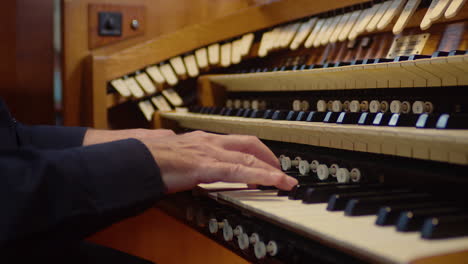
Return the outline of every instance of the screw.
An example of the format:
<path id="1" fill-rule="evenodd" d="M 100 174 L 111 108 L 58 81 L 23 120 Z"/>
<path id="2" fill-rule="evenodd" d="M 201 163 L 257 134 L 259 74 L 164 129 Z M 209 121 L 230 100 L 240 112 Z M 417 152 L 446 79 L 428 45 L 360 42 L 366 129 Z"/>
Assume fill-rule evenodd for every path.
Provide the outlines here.
<path id="1" fill-rule="evenodd" d="M 133 30 L 137 30 L 138 29 L 140 25 L 138 20 L 137 19 L 133 19 L 131 22 L 131 26 Z"/>

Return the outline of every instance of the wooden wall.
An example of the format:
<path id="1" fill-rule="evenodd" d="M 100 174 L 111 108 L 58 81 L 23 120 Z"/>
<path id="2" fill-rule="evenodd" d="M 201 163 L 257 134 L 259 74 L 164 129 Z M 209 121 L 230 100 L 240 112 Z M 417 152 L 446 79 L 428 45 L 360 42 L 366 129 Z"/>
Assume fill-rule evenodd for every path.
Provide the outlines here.
<path id="1" fill-rule="evenodd" d="M 98 49 L 100 52 L 105 51 L 111 52 L 125 48 L 166 33 L 172 32 L 189 25 L 203 22 L 224 16 L 250 6 L 271 2 L 270 0 L 151 0 L 63 0 L 63 45 L 64 49 L 63 74 L 64 87 L 63 94 L 64 103 L 63 112 L 65 125 L 83 125 L 82 106 L 91 103 L 84 100 L 83 87 L 84 68 L 85 60 L 94 50 L 88 49 L 88 4 L 96 4 L 141 5 L 146 6 L 146 34 Z"/>
<path id="2" fill-rule="evenodd" d="M 15 1 L 4 1 L 0 18 L 0 53 L 2 60 L 0 64 L 0 95 L 7 103 L 13 114 L 19 121 L 30 124 L 55 124 L 53 101 L 53 0 L 17 0 Z"/>

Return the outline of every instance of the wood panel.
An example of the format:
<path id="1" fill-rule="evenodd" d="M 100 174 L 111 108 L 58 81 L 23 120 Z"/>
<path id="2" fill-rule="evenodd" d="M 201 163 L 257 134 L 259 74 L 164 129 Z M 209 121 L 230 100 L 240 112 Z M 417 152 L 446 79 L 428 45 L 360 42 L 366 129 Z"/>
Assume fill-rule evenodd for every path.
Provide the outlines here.
<path id="1" fill-rule="evenodd" d="M 174 218 L 157 209 L 151 209 L 140 215 L 116 224 L 90 238 L 92 242 L 105 245 L 155 262 L 159 264 L 183 263 L 200 264 L 216 264 L 220 263 L 247 264 L 247 261 L 202 235 L 193 229 Z"/>
<path id="2" fill-rule="evenodd" d="M 1 70 L 0 74 L 2 80 L 0 96 L 4 98 L 13 114 L 19 121 L 30 124 L 55 124 L 53 97 L 53 69 L 54 65 L 53 50 L 53 0 L 38 1 L 28 0 L 18 0 L 16 1 L 8 1 L 2 5 L 2 15 L 0 19 L 1 26 L 0 39 L 0 48 L 2 56 Z"/>
<path id="3" fill-rule="evenodd" d="M 142 6 L 146 8 L 147 26 L 143 35 L 97 49 L 104 54 L 108 54 L 126 48 L 167 33 L 173 32 L 186 26 L 212 20 L 238 11 L 251 6 L 270 2 L 271 0 L 155 0 L 62 0 L 63 6 L 63 26 L 62 30 L 63 56 L 63 116 L 65 125 L 81 125 L 86 124 L 85 117 L 82 113 L 90 102 L 85 100 L 86 96 L 83 91 L 87 88 L 84 78 L 85 72 L 84 66 L 86 58 L 93 50 L 88 48 L 88 8 L 90 4 L 108 4 Z"/>

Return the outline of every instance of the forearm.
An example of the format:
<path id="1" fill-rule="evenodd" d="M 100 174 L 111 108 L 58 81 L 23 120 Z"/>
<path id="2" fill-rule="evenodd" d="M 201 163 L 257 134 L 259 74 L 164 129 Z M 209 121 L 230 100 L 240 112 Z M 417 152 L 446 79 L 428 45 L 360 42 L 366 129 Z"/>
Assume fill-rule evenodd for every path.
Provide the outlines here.
<path id="1" fill-rule="evenodd" d="M 141 212 L 152 205 L 165 191 L 160 175 L 159 169 L 145 146 L 137 140 L 126 140 L 93 146 L 57 151 L 40 151 L 23 149 L 19 151 L 0 153 L 0 167 L 5 184 L 0 185 L 0 206 L 5 209 L 0 224 L 0 246 L 17 248 L 27 243 L 41 244 L 81 239 L 94 232 L 117 221 Z"/>

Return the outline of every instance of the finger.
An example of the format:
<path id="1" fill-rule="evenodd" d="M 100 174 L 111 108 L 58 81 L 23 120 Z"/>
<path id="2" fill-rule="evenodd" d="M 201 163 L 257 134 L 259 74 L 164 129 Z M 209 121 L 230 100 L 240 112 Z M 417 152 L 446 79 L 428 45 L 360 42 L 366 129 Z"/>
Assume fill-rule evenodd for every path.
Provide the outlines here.
<path id="1" fill-rule="evenodd" d="M 279 171 L 271 171 L 259 168 L 253 168 L 238 164 L 219 162 L 212 162 L 204 166 L 203 173 L 200 179 L 201 183 L 210 183 L 220 181 L 262 185 L 269 186 L 274 186 L 280 189 L 290 190 L 298 184 L 297 180 Z"/>
<path id="2" fill-rule="evenodd" d="M 232 163 L 236 163 L 241 164 L 248 167 L 260 168 L 271 171 L 278 171 L 278 168 L 274 167 L 271 165 L 251 154 L 241 152 L 237 151 L 231 151 L 220 148 L 215 150 L 213 154 L 215 159 L 222 162 Z"/>
<path id="3" fill-rule="evenodd" d="M 257 138 L 252 136 L 236 135 L 226 135 L 222 136 L 220 135 L 216 135 L 219 143 L 222 146 L 226 149 L 231 150 L 238 151 L 246 153 L 251 154 L 262 160 L 267 163 L 276 168 L 280 168 L 278 159 L 272 151 L 264 144 Z"/>

